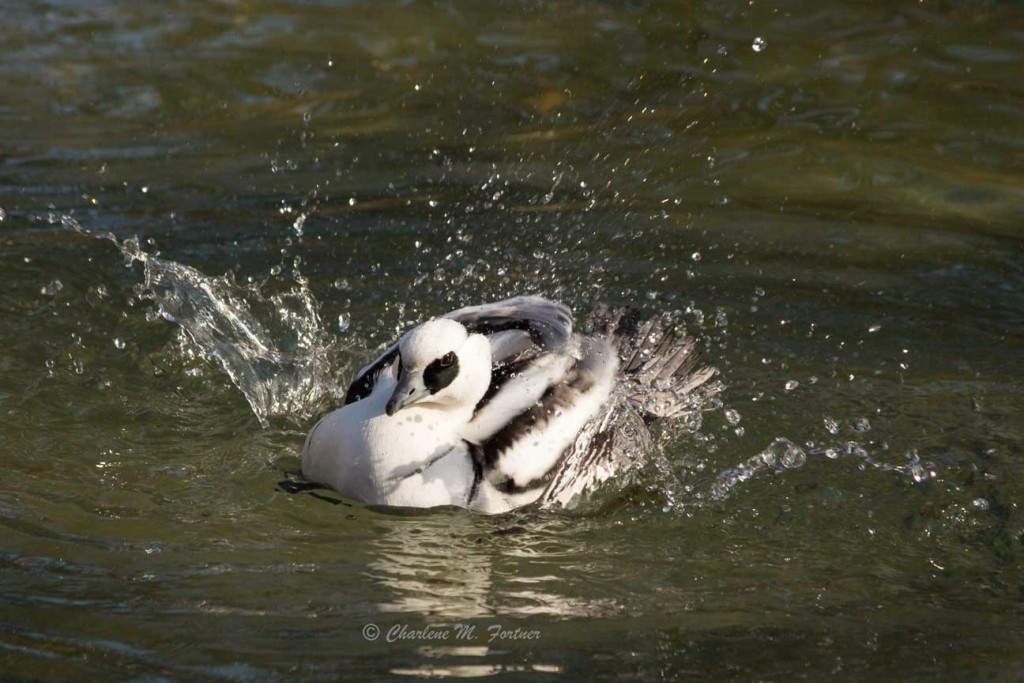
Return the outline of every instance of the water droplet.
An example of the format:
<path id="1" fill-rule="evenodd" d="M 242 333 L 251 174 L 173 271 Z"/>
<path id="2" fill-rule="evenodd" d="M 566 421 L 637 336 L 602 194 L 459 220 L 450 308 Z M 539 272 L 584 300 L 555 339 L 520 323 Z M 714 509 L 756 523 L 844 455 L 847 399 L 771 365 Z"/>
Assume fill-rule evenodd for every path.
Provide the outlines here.
<path id="1" fill-rule="evenodd" d="M 4 221 L 5 220 L 7 216 L 6 211 L 2 208 L 0 208 L 0 222 Z"/>
<path id="2" fill-rule="evenodd" d="M 765 290 L 761 287 L 756 287 L 754 291 L 756 296 L 761 297 L 765 296 Z"/>
<path id="3" fill-rule="evenodd" d="M 149 191 L 149 187 L 147 186 L 142 186 L 141 188 L 141 192 L 144 193 L 148 193 Z"/>
<path id="4" fill-rule="evenodd" d="M 766 42 L 762 37 L 758 36 L 754 38 L 751 46 L 753 50 L 758 53 L 763 52 L 766 48 Z"/>
<path id="5" fill-rule="evenodd" d="M 350 197 L 348 201 L 349 206 L 355 206 L 357 202 L 356 198 L 352 197 Z"/>
<path id="6" fill-rule="evenodd" d="M 806 455 L 802 449 L 794 443 L 783 437 L 778 437 L 761 453 L 761 458 L 765 464 L 771 466 L 778 463 L 784 467 L 792 469 L 801 467 L 806 461 Z"/>
<path id="7" fill-rule="evenodd" d="M 846 453 L 861 458 L 867 458 L 868 454 L 865 448 L 856 442 L 852 441 L 848 441 L 845 445 Z"/>
<path id="8" fill-rule="evenodd" d="M 857 419 L 853 426 L 854 430 L 860 433 L 867 432 L 871 430 L 871 426 L 870 422 L 867 418 L 864 417 Z"/>
<path id="9" fill-rule="evenodd" d="M 334 281 L 333 285 L 335 289 L 342 291 L 348 290 L 350 287 L 349 281 L 345 278 L 339 278 Z"/>
<path id="10" fill-rule="evenodd" d="M 117 336 L 113 341 L 114 345 L 117 350 L 124 350 L 126 347 L 126 342 Z"/>
<path id="11" fill-rule="evenodd" d="M 802 449 L 794 445 L 786 449 L 782 461 L 783 466 L 789 468 L 798 468 L 802 466 L 806 463 L 806 455 Z"/>
<path id="12" fill-rule="evenodd" d="M 784 388 L 786 392 L 792 391 L 799 387 L 799 382 L 795 380 L 790 380 L 785 383 Z"/>
<path id="13" fill-rule="evenodd" d="M 55 279 L 48 284 L 41 288 L 40 293 L 45 296 L 52 297 L 57 296 L 55 295 L 65 287 L 59 279 Z"/>
<path id="14" fill-rule="evenodd" d="M 829 416 L 824 416 L 823 421 L 826 429 L 830 434 L 835 435 L 839 433 L 839 425 L 836 420 Z"/>
<path id="15" fill-rule="evenodd" d="M 922 464 L 916 451 L 910 451 L 906 456 L 909 461 L 907 470 L 915 482 L 919 483 L 928 479 L 929 475 L 927 471 Z"/>
<path id="16" fill-rule="evenodd" d="M 338 329 L 340 333 L 345 333 L 349 329 L 350 325 L 350 319 L 343 314 L 338 316 Z"/>
<path id="17" fill-rule="evenodd" d="M 733 409 L 728 408 L 724 410 L 724 415 L 729 425 L 735 426 L 739 424 L 741 420 L 741 414 L 737 411 Z"/>
<path id="18" fill-rule="evenodd" d="M 693 252 L 691 255 L 691 259 L 695 262 L 699 262 L 702 258 L 701 252 L 697 251 L 698 252 Z"/>
<path id="19" fill-rule="evenodd" d="M 878 331 L 882 328 L 882 326 L 878 324 L 875 324 L 870 326 L 867 328 L 868 333 L 874 333 Z"/>
<path id="20" fill-rule="evenodd" d="M 972 503 L 975 508 L 979 510 L 988 510 L 990 506 L 988 501 L 984 498 L 980 497 L 973 500 Z"/>

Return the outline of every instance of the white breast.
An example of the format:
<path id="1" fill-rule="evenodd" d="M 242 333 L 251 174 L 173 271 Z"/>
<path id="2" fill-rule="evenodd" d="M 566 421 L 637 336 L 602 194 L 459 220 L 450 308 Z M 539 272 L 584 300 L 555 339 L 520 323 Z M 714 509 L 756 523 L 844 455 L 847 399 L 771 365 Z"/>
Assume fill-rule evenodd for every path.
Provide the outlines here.
<path id="1" fill-rule="evenodd" d="M 303 451 L 302 470 L 308 479 L 326 484 L 344 496 L 365 502 L 385 505 L 427 507 L 442 505 L 465 505 L 473 479 L 472 465 L 458 431 L 469 416 L 435 408 L 409 406 L 393 416 L 385 415 L 384 407 L 396 384 L 388 372 L 378 379 L 371 395 L 327 415 L 311 431 Z"/>

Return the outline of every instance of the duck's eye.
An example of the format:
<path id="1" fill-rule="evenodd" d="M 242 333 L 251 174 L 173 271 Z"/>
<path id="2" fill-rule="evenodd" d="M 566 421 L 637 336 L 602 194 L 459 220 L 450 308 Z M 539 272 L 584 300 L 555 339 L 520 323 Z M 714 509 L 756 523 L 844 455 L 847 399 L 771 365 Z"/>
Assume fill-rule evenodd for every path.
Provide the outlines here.
<path id="1" fill-rule="evenodd" d="M 433 394 L 448 386 L 457 377 L 459 370 L 459 365 L 457 356 L 452 352 L 450 352 L 432 362 L 425 368 L 423 373 L 424 383 L 429 392 Z"/>

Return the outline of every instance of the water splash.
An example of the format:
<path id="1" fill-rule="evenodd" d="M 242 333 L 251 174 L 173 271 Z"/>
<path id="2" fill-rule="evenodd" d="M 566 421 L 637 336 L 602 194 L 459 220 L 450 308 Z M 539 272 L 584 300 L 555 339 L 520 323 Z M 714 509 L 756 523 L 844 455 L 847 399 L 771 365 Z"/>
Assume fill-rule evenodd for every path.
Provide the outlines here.
<path id="1" fill-rule="evenodd" d="M 779 474 L 788 469 L 796 469 L 806 465 L 808 458 L 824 457 L 830 460 L 853 458 L 859 461 L 859 470 L 889 473 L 912 480 L 917 485 L 939 478 L 935 462 L 921 460 L 915 449 L 905 454 L 906 464 L 895 464 L 878 460 L 860 443 L 850 440 L 840 444 L 815 446 L 809 442 L 804 448 L 783 437 L 776 437 L 764 450 L 732 467 L 720 471 L 705 494 L 698 492 L 688 504 L 699 506 L 705 498 L 715 501 L 722 501 L 731 496 L 737 486 L 762 473 L 772 473 Z M 826 418 L 827 425 L 831 418 Z"/>
<path id="2" fill-rule="evenodd" d="M 231 273 L 213 278 L 189 266 L 161 258 L 142 249 L 136 236 L 121 240 L 110 232 L 94 233 L 83 228 L 72 216 L 62 216 L 59 220 L 64 227 L 89 237 L 111 241 L 125 257 L 127 266 L 143 264 L 143 281 L 135 287 L 138 298 L 154 302 L 156 315 L 179 325 L 190 350 L 215 360 L 245 397 L 262 425 L 267 426 L 270 417 L 281 416 L 302 421 L 320 410 L 325 399 L 337 396 L 343 386 L 339 378 L 344 368 L 337 360 L 340 354 L 338 340 L 325 330 L 321 322 L 318 303 L 310 291 L 307 280 L 296 268 L 293 272 L 294 285 L 284 291 L 268 295 L 258 283 L 243 285 L 236 283 Z"/>
<path id="3" fill-rule="evenodd" d="M 716 481 L 711 488 L 710 495 L 713 500 L 724 500 L 735 486 L 750 479 L 759 472 L 767 470 L 796 469 L 806 464 L 807 455 L 802 448 L 784 437 L 776 437 L 762 452 L 733 467 L 728 468 L 719 474 Z"/>

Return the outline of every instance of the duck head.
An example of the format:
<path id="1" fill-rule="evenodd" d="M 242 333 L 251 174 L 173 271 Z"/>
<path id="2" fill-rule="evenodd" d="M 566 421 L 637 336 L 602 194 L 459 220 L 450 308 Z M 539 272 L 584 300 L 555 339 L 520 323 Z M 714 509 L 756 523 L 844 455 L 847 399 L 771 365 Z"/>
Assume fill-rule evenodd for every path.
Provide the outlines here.
<path id="1" fill-rule="evenodd" d="M 391 416 L 410 405 L 450 409 L 476 405 L 486 392 L 491 380 L 491 347 L 486 337 L 479 334 L 470 334 L 461 323 L 447 318 L 437 318 L 422 324 L 403 337 L 399 344 L 399 353 L 397 385 L 385 408 L 387 415 Z"/>

